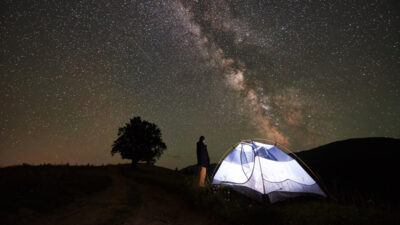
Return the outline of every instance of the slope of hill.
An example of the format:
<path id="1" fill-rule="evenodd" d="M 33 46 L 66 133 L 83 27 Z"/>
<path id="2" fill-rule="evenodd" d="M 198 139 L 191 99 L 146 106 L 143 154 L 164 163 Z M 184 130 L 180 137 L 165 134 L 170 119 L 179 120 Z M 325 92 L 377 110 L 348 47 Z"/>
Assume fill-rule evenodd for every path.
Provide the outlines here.
<path id="1" fill-rule="evenodd" d="M 30 167 L 0 168 L 0 176 L 3 186 L 12 187 L 23 183 L 28 180 L 32 184 L 40 183 L 32 191 L 30 187 L 16 189 L 12 188 L 5 188 L 0 199 L 3 205 L 0 209 L 0 224 L 65 224 L 84 225 L 105 224 L 110 225 L 124 224 L 128 225 L 143 224 L 239 224 L 243 225 L 274 224 L 398 224 L 400 220 L 398 214 L 377 208 L 370 208 L 340 204 L 334 201 L 310 199 L 297 200 L 273 205 L 258 203 L 224 188 L 216 189 L 211 187 L 205 188 L 198 188 L 193 185 L 195 178 L 169 169 L 145 165 L 140 165 L 134 170 L 128 165 L 115 165 L 101 167 L 54 167 L 50 166 L 42 167 Z M 58 204 L 43 208 L 40 200 L 48 201 L 49 196 L 61 196 L 67 192 L 72 191 L 67 197 L 75 197 L 70 201 L 65 201 L 61 198 L 57 200 Z M 32 199 L 32 204 L 26 204 L 17 197 L 22 195 L 28 199 Z M 47 182 L 42 182 L 41 177 L 35 180 L 40 174 L 46 174 Z M 107 185 L 95 189 L 98 184 L 103 182 Z M 82 188 L 82 193 L 77 192 L 77 187 Z M 58 188 L 61 181 L 64 188 Z M 8 177 L 14 177 L 14 179 L 2 179 Z M 91 189 L 97 190 L 93 192 L 87 192 Z M 45 192 L 50 191 L 48 197 Z M 86 175 L 93 177 L 89 179 Z M 40 196 L 36 197 L 39 192 Z"/>
<path id="2" fill-rule="evenodd" d="M 394 205 L 398 207 L 400 196 L 398 192 L 400 185 L 398 181 L 398 162 L 400 154 L 400 140 L 388 138 L 363 138 L 359 139 L 351 139 L 332 143 L 309 150 L 300 152 L 295 154 L 300 158 L 315 172 L 325 184 L 330 192 L 338 198 L 357 198 L 355 195 L 362 199 L 372 201 L 391 201 Z"/>
<path id="3" fill-rule="evenodd" d="M 185 180 L 182 174 L 163 168 L 141 165 L 133 171 L 129 165 L 95 166 L 18 166 L 6 168 L 0 168 L 0 179 L 2 186 L 0 197 L 0 225 L 41 225 L 45 224 L 74 225 L 95 225 L 102 224 L 106 225 L 164 224 L 221 224 L 218 219 L 210 218 L 207 213 L 194 210 L 176 193 L 177 189 L 174 185 L 181 185 Z"/>

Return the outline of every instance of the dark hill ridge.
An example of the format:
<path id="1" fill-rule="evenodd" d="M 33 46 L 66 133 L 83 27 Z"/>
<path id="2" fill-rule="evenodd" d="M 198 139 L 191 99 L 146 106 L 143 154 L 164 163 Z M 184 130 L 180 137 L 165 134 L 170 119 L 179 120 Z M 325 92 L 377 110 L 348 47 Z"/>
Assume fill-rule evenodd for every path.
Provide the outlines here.
<path id="1" fill-rule="evenodd" d="M 400 200 L 400 196 L 398 192 L 400 189 L 398 170 L 399 172 L 400 144 L 400 139 L 384 138 L 361 138 L 359 139 L 352 139 L 335 142 L 309 150 L 300 152 L 295 154 L 300 158 L 320 177 L 330 191 L 338 193 L 347 192 L 357 192 L 364 198 L 368 198 L 394 201 L 398 208 Z"/>

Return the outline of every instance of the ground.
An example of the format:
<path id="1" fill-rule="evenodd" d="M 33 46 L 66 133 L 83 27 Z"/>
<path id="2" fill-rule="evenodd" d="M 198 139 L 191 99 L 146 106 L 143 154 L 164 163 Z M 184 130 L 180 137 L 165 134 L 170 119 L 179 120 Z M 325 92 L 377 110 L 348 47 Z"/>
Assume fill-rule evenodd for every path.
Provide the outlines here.
<path id="1" fill-rule="evenodd" d="M 76 199 L 67 205 L 59 208 L 42 213 L 25 208 L 20 209 L 18 212 L 8 214 L 8 223 L 13 224 L 51 225 L 55 224 L 62 225 L 74 225 L 79 224 L 83 225 L 116 224 L 134 225 L 137 224 L 159 225 L 166 224 L 222 224 L 222 223 L 208 216 L 206 212 L 191 210 L 187 203 L 176 195 L 170 193 L 161 186 L 156 184 L 140 182 L 135 182 L 135 180 L 121 174 L 121 168 L 115 167 L 109 167 L 108 172 L 112 180 L 112 184 L 104 190 L 86 197 L 81 197 Z"/>
<path id="2" fill-rule="evenodd" d="M 0 177 L 4 185 L 1 199 L 11 206 L 13 202 L 17 201 L 17 207 L 0 208 L 0 225 L 14 224 L 51 225 L 56 224 L 65 225 L 69 224 L 78 225 L 124 225 L 147 224 L 151 225 L 174 224 L 192 224 L 196 225 L 207 224 L 339 224 L 399 224 L 399 217 L 395 214 L 379 208 L 363 207 L 338 203 L 328 199 L 304 199 L 271 205 L 258 203 L 225 189 L 198 188 L 193 185 L 194 178 L 169 169 L 143 165 L 133 169 L 126 165 L 121 166 L 89 167 L 80 168 L 68 167 L 63 168 L 49 167 L 41 168 L 41 171 L 46 171 L 47 183 L 37 178 L 41 184 L 35 189 L 29 188 L 24 192 L 14 190 L 16 186 L 10 184 L 21 181 L 21 177 L 13 181 L 3 182 L 7 177 L 7 173 L 15 175 L 15 171 L 4 172 L 4 169 L 0 169 Z M 18 198 L 6 198 L 16 193 L 27 198 L 32 195 L 32 190 L 37 190 L 37 195 L 43 196 L 29 203 Z M 67 184 L 57 185 L 58 190 L 47 189 L 44 194 L 40 192 L 40 188 L 45 188 L 48 183 L 52 187 L 60 182 L 68 180 Z M 83 183 L 89 183 L 93 190 L 92 192 L 85 190 L 86 186 L 79 187 L 82 191 L 67 191 Z M 31 177 L 37 168 L 33 167 L 19 168 Z M 71 171 L 63 175 L 62 179 L 52 183 L 55 177 L 60 178 L 59 173 L 66 170 Z M 44 203 L 39 201 L 51 194 L 55 195 Z M 64 193 L 70 200 L 63 198 L 58 193 Z M 81 175 L 87 170 L 91 170 L 86 177 Z M 102 185 L 95 191 L 95 187 L 103 183 L 108 185 Z M 50 176 L 50 169 L 56 171 Z M 81 176 L 75 182 L 73 177 Z M 68 190 L 62 192 L 62 187 Z M 13 188 L 4 188 L 8 185 Z"/>

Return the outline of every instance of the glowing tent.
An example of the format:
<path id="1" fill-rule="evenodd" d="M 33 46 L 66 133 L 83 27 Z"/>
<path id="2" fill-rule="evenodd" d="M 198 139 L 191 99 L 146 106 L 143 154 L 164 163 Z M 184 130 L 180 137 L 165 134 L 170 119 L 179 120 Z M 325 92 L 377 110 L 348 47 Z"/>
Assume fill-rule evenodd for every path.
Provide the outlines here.
<path id="1" fill-rule="evenodd" d="M 213 178 L 212 184 L 217 185 L 227 185 L 231 187 L 235 190 L 251 197 L 260 198 L 264 195 L 267 195 L 271 203 L 284 200 L 288 198 L 312 194 L 320 195 L 326 197 L 326 195 L 321 189 L 317 183 L 303 168 L 294 158 L 284 152 L 276 146 L 254 141 L 241 141 L 221 162 Z"/>

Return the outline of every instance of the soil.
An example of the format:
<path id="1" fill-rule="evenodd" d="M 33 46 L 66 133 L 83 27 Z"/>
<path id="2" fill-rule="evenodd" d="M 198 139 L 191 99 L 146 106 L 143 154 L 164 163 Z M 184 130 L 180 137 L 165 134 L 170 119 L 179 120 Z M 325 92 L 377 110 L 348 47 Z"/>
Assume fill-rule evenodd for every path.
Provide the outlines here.
<path id="1" fill-rule="evenodd" d="M 181 199 L 175 194 L 170 193 L 163 188 L 150 183 L 136 182 L 121 175 L 117 168 L 110 168 L 109 172 L 112 179 L 112 184 L 104 190 L 93 194 L 87 197 L 78 199 L 63 207 L 55 209 L 45 213 L 41 213 L 27 209 L 21 209 L 15 214 L 8 214 L 6 221 L 11 224 L 53 225 L 55 224 L 62 225 L 106 225 L 110 224 L 137 225 L 142 224 L 151 225 L 180 224 L 185 225 L 190 224 L 194 225 L 211 224 L 225 224 L 211 216 L 209 213 L 189 207 L 187 203 Z M 132 194 L 132 187 L 135 187 L 135 195 L 140 198 L 140 203 L 135 203 L 129 202 Z"/>

